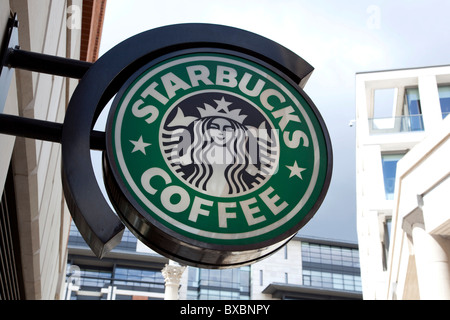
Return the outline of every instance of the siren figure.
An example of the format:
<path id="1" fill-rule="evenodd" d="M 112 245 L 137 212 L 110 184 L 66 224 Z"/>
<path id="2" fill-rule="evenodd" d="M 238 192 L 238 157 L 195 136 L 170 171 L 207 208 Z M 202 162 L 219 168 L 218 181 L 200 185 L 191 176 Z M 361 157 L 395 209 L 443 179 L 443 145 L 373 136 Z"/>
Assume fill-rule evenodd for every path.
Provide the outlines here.
<path id="1" fill-rule="evenodd" d="M 263 121 L 258 128 L 243 124 L 248 115 L 241 114 L 242 109 L 235 109 L 230 111 L 228 107 L 231 103 L 226 101 L 222 96 L 222 100 L 214 100 L 217 104 L 217 109 L 204 102 L 204 108 L 197 107 L 199 117 L 185 116 L 182 109 L 178 107 L 176 117 L 168 124 L 163 136 L 163 148 L 174 171 L 192 186 L 207 194 L 215 196 L 228 196 L 240 194 L 252 189 L 259 184 L 275 171 L 278 157 L 276 140 L 267 133 L 266 125 Z"/>

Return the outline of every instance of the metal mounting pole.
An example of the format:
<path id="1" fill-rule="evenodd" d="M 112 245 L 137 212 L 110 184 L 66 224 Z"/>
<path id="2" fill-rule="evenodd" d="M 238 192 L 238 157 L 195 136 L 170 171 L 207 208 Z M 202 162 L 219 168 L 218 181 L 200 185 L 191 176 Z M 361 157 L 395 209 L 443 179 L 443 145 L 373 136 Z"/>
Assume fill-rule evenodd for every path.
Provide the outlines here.
<path id="1" fill-rule="evenodd" d="M 62 153 L 64 159 L 64 149 L 70 148 L 63 141 L 68 138 L 65 132 L 70 131 L 69 137 L 72 138 L 82 134 L 87 139 L 83 143 L 83 147 L 89 152 L 83 156 L 90 159 L 89 150 L 106 150 L 105 133 L 92 130 L 93 122 L 81 132 L 79 128 L 72 128 L 67 122 L 67 114 L 63 124 L 2 114 L 4 105 L 7 98 L 12 77 L 15 69 L 20 69 L 81 80 L 94 64 L 87 62 L 39 53 L 25 51 L 20 49 L 18 35 L 18 28 L 19 24 L 16 13 L 8 21 L 4 39 L 0 48 L 0 134 L 5 134 L 60 143 L 62 147 Z M 72 180 L 80 173 L 76 172 L 68 173 L 66 169 L 67 163 L 63 162 L 63 189 L 71 214 L 81 233 L 97 257 L 101 258 L 107 252 L 116 246 L 120 241 L 125 227 L 109 206 L 96 183 L 91 163 L 88 159 L 87 178 L 83 176 L 79 188 L 83 188 L 88 197 L 87 204 L 87 209 L 80 211 L 78 206 L 76 197 L 71 194 L 72 190 L 68 189 Z M 88 102 L 87 108 L 98 108 L 98 102 L 94 103 Z M 82 215 L 89 211 L 88 218 Z M 80 161 L 74 156 L 72 161 Z M 78 150 L 73 154 L 77 155 Z"/>
<path id="2" fill-rule="evenodd" d="M 89 62 L 38 53 L 21 50 L 18 44 L 18 34 L 17 29 L 19 25 L 16 14 L 8 20 L 6 36 L 1 47 L 0 64 L 0 134 L 5 134 L 61 143 L 62 131 L 63 124 L 9 115 L 2 114 L 3 107 L 8 91 L 13 70 L 11 69 L 21 69 L 36 72 L 49 74 L 77 79 L 81 79 L 93 64 Z M 103 132 L 91 131 L 91 148 L 98 150 L 105 150 L 105 135 Z"/>
<path id="3" fill-rule="evenodd" d="M 59 143 L 61 143 L 62 132 L 63 124 L 59 123 L 21 117 L 12 115 L 0 114 L 0 133 L 4 134 L 17 136 Z M 106 149 L 105 142 L 105 133 L 100 131 L 93 131 L 91 133 L 91 149 L 96 150 L 100 150 L 102 151 Z"/>
<path id="4" fill-rule="evenodd" d="M 124 226 L 109 206 L 95 179 L 91 161 L 90 150 L 106 150 L 105 132 L 92 131 L 95 115 L 89 125 L 81 131 L 80 127 L 73 128 L 67 121 L 67 112 L 64 124 L 3 114 L 4 106 L 8 96 L 10 85 L 15 69 L 20 69 L 81 80 L 94 64 L 87 62 L 39 53 L 21 50 L 19 44 L 18 30 L 19 24 L 16 13 L 9 20 L 7 24 L 4 38 L 0 46 L 0 134 L 5 134 L 59 143 L 62 145 L 62 179 L 64 194 L 71 214 L 78 228 L 96 256 L 100 258 L 120 242 L 123 234 Z M 79 210 L 77 195 L 71 195 L 71 182 L 80 174 L 66 169 L 67 163 L 64 159 L 64 150 L 70 147 L 66 141 L 68 136 L 71 144 L 71 139 L 80 135 L 84 137 L 82 152 L 88 164 L 87 173 L 77 183 L 76 188 L 85 190 L 84 196 L 87 196 L 86 205 L 83 210 Z M 70 161 L 80 161 L 79 154 L 80 149 L 76 149 Z M 93 109 L 98 108 L 99 101 L 94 103 L 89 102 L 85 107 Z M 70 132 L 69 136 L 66 132 Z"/>
<path id="5" fill-rule="evenodd" d="M 92 65 L 92 63 L 84 61 L 37 53 L 21 50 L 17 48 L 9 48 L 4 66 L 11 68 L 15 68 L 37 72 L 55 75 L 72 78 L 81 79 L 83 76 Z"/>

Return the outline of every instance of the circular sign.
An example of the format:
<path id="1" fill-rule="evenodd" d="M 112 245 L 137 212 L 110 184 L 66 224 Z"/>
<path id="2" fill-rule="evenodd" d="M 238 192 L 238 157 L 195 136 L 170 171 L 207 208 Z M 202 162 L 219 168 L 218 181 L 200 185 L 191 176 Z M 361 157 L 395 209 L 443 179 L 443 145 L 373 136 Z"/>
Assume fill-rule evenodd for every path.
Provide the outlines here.
<path id="1" fill-rule="evenodd" d="M 104 167 L 108 191 L 121 217 L 138 238 L 153 249 L 183 263 L 206 267 L 228 267 L 249 263 L 280 248 L 313 216 L 323 200 L 331 178 L 331 147 L 326 129 L 317 109 L 301 89 L 288 78 L 263 62 L 247 56 L 230 52 L 198 52 L 175 55 L 160 62 L 147 65 L 134 74 L 115 97 L 107 124 L 106 155 Z"/>

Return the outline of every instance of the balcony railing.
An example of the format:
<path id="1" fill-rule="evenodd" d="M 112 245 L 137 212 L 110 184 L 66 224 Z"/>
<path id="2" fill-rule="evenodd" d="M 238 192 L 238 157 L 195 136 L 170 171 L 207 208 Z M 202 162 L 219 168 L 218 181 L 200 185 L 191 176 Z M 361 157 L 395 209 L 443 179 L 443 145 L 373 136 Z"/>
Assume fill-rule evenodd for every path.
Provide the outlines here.
<path id="1" fill-rule="evenodd" d="M 386 118 L 373 118 L 369 119 L 369 132 L 371 135 L 380 134 L 403 133 L 406 132 L 423 131 L 424 130 L 423 119 L 422 115 L 411 115 L 407 116 L 402 116 Z"/>

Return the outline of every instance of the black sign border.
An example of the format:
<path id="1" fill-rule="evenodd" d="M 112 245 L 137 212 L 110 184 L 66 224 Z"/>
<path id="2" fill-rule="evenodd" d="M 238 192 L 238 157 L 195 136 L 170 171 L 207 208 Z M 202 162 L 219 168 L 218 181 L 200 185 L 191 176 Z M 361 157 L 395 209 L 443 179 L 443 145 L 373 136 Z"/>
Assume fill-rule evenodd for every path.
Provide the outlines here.
<path id="1" fill-rule="evenodd" d="M 312 108 L 321 125 L 327 143 L 328 165 L 325 185 L 315 206 L 303 221 L 302 226 L 314 215 L 325 197 L 331 179 L 332 163 L 331 142 L 323 120 L 313 103 L 298 85 L 303 85 L 313 70 L 311 66 L 291 51 L 270 40 L 250 32 L 234 28 L 208 24 L 181 24 L 156 29 L 145 32 L 126 40 L 109 51 L 96 62 L 84 76 L 74 93 L 68 107 L 62 135 L 63 185 L 66 198 L 75 223 L 83 237 L 97 256 L 101 257 L 120 242 L 123 226 L 121 222 L 113 213 L 97 184 L 91 163 L 90 150 L 90 134 L 97 118 L 108 102 L 141 67 L 148 67 L 148 62 L 155 64 L 170 57 L 191 52 L 227 52 L 260 64 L 277 73 L 296 87 Z M 250 263 L 278 249 L 287 242 L 285 234 L 266 244 L 259 244 L 259 248 L 246 247 L 247 254 L 239 256 L 238 252 L 243 253 L 242 247 L 205 245 L 197 242 L 182 241 L 174 242 L 160 253 L 191 265 L 213 268 L 232 267 Z M 124 221 L 131 230 L 148 245 L 137 223 L 129 217 Z M 114 195 L 117 190 L 117 179 L 112 179 L 105 160 L 106 183 Z M 154 232 L 151 236 L 160 241 L 168 241 L 165 236 Z M 267 250 L 261 250 L 261 246 L 267 245 Z M 217 253 L 216 257 L 210 257 L 213 252 Z"/>

